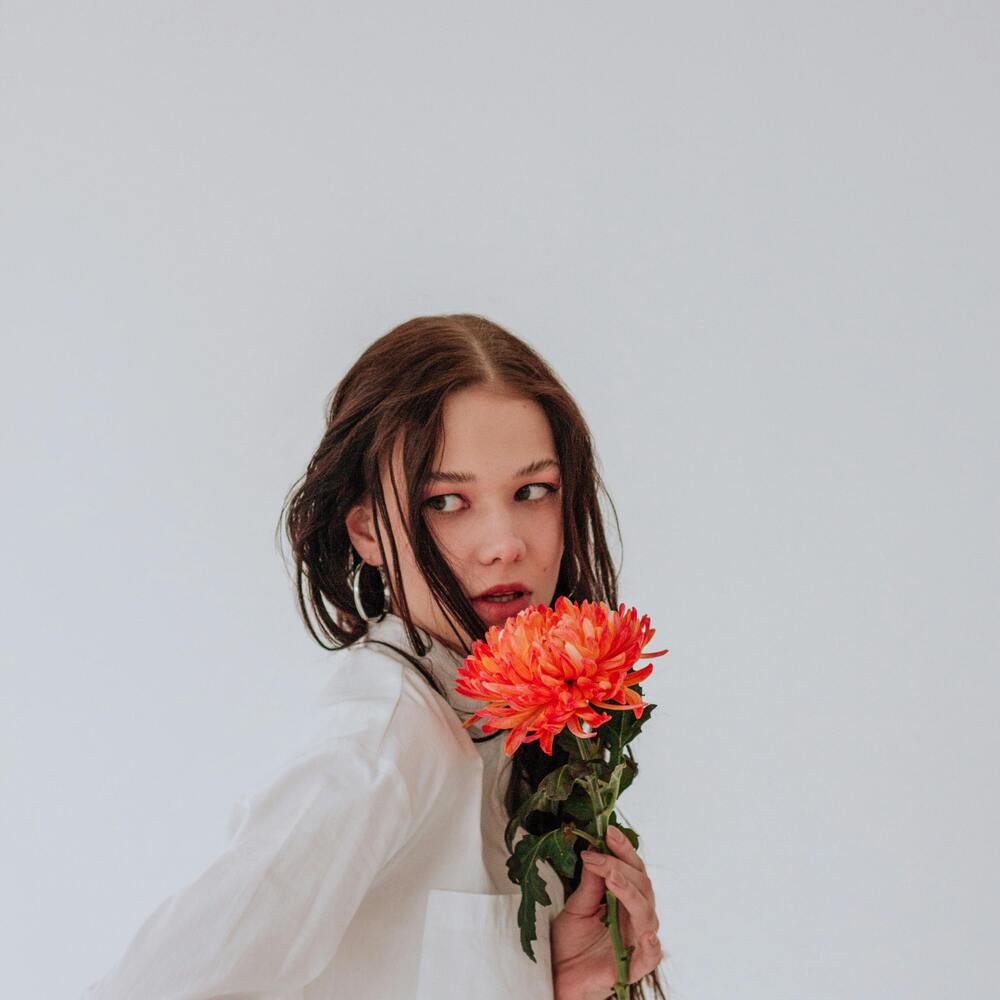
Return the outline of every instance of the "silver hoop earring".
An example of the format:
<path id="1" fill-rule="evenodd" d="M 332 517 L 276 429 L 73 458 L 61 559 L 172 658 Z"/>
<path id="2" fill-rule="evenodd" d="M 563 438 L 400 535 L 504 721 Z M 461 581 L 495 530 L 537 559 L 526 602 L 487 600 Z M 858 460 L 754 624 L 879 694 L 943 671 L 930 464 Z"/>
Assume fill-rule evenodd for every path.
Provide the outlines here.
<path id="1" fill-rule="evenodd" d="M 384 607 L 382 613 L 376 616 L 369 616 L 363 606 L 361 594 L 361 573 L 366 563 L 360 560 L 351 572 L 351 581 L 355 603 L 359 616 L 366 621 L 371 622 L 381 621 L 389 611 L 391 594 L 388 575 L 382 566 L 376 566 L 382 581 L 384 596 Z"/>

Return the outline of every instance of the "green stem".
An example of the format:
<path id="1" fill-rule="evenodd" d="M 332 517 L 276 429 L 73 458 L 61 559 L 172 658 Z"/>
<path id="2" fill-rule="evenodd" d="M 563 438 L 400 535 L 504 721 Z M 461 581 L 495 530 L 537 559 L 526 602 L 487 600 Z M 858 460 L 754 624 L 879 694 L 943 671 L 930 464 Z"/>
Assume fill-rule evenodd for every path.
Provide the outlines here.
<path id="1" fill-rule="evenodd" d="M 587 760 L 596 758 L 602 756 L 603 752 L 603 748 L 601 748 L 597 739 L 587 740 L 578 737 L 574 737 L 579 748 L 582 760 Z"/>
<path id="2" fill-rule="evenodd" d="M 606 921 L 612 941 L 615 959 L 616 978 L 614 989 L 616 1000 L 629 1000 L 629 965 L 634 946 L 625 947 L 621 936 L 617 898 L 610 889 L 606 889 Z M 606 846 L 606 836 L 611 814 L 614 810 L 618 789 L 616 784 L 612 801 L 604 808 L 596 779 L 591 779 L 586 783 L 595 817 L 597 840 L 582 834 L 603 853 L 611 853 Z M 590 744 L 596 744 L 596 740 L 586 740 L 576 737 L 583 760 L 603 757 L 603 750 L 598 744 L 592 749 Z"/>
<path id="3" fill-rule="evenodd" d="M 577 836 L 584 839 L 599 849 L 603 846 L 600 841 L 596 839 L 586 832 L 575 827 L 570 827 L 571 832 Z"/>
<path id="4" fill-rule="evenodd" d="M 629 992 L 629 971 L 630 957 L 635 948 L 625 948 L 621 936 L 618 915 L 618 900 L 611 891 L 607 889 L 606 898 L 609 930 L 612 940 L 615 956 L 616 979 L 614 990 L 617 1000 L 628 1000 Z"/>

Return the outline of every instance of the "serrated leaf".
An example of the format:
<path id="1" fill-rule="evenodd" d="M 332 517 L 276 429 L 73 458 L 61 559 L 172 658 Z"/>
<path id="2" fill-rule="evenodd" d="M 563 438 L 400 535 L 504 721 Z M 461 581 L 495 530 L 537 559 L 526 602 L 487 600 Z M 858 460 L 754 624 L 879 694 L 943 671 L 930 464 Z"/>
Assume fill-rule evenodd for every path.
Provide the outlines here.
<path id="1" fill-rule="evenodd" d="M 582 785 L 577 784 L 569 797 L 564 804 L 563 813 L 573 819 L 584 823 L 593 817 L 593 807 L 588 793 Z"/>
<path id="2" fill-rule="evenodd" d="M 560 815 L 560 804 L 570 797 L 576 786 L 581 786 L 591 774 L 605 782 L 611 779 L 611 770 L 606 762 L 595 759 L 587 761 L 576 760 L 560 766 L 542 779 L 537 790 L 523 801 L 506 825 L 504 837 L 508 851 L 513 850 L 513 841 L 518 829 L 532 811 L 542 811 L 554 815 Z M 584 818 L 593 812 L 586 796 L 587 811 L 579 818 Z"/>
<path id="3" fill-rule="evenodd" d="M 625 748 L 638 734 L 656 707 L 654 703 L 647 703 L 643 709 L 641 716 L 637 719 L 632 711 L 614 711 L 612 719 L 598 727 L 602 741 L 609 749 L 611 761 L 620 761 Z M 641 689 L 637 686 L 635 690 L 641 695 Z"/>
<path id="4" fill-rule="evenodd" d="M 539 792 L 543 792 L 548 798 L 557 801 L 564 801 L 570 794 L 578 779 L 593 772 L 589 762 L 581 761 L 574 761 L 561 766 L 544 777 L 538 787 Z"/>
<path id="5" fill-rule="evenodd" d="M 622 773 L 621 781 L 619 787 L 619 798 L 632 782 L 637 772 L 637 768 L 634 762 L 634 758 L 629 760 L 627 757 L 625 761 L 626 765 L 625 769 Z"/>
<path id="6" fill-rule="evenodd" d="M 518 828 L 532 811 L 540 808 L 547 798 L 542 792 L 537 790 L 526 798 L 511 817 L 506 826 L 504 835 L 507 851 L 513 851 L 513 841 Z"/>
<path id="7" fill-rule="evenodd" d="M 522 948 L 532 960 L 537 962 L 530 943 L 537 939 L 536 926 L 536 905 L 551 905 L 545 882 L 538 870 L 538 862 L 549 861 L 555 870 L 571 878 L 575 871 L 576 854 L 573 848 L 576 836 L 561 827 L 540 836 L 526 834 L 518 843 L 513 854 L 507 859 L 507 867 L 510 880 L 521 887 L 521 900 L 518 911 L 518 919 Z"/>

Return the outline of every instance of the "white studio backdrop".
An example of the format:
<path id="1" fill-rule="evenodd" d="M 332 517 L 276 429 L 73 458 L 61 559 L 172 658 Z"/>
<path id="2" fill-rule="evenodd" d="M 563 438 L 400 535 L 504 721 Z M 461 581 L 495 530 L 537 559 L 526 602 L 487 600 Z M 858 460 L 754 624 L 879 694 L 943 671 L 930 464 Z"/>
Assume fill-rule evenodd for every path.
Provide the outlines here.
<path id="1" fill-rule="evenodd" d="M 621 805 L 645 840 L 668 959 L 662 968 L 677 1000 L 871 1000 L 994 996 L 998 920 L 997 435 L 1000 12 L 994 3 L 469 3 L 43 2 L 0 2 L 0 212 L 4 575 L 0 920 L 4 995 L 42 1000 L 73 996 L 112 965 L 146 915 L 217 855 L 231 805 L 288 748 L 322 679 L 327 656 L 304 632 L 273 535 L 282 500 L 320 439 L 325 398 L 367 343 L 414 314 L 478 311 L 524 337 L 551 362 L 585 410 L 622 528 L 622 600 L 651 614 L 662 656 L 644 690 L 660 708 L 635 746 L 643 771 Z"/>

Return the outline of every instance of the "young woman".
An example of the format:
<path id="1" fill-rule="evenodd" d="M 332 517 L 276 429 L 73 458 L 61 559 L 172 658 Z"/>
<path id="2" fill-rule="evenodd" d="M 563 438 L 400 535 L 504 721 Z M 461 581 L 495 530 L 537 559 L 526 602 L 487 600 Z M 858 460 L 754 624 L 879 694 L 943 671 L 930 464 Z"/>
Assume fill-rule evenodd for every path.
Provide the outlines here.
<path id="1" fill-rule="evenodd" d="M 616 583 L 597 500 L 598 478 L 588 429 L 575 403 L 542 358 L 520 339 L 480 316 L 463 314 L 412 318 L 372 343 L 332 393 L 324 437 L 282 511 L 295 562 L 298 602 L 304 622 L 319 643 L 335 652 L 317 720 L 293 757 L 233 816 L 228 847 L 200 876 L 154 910 L 114 969 L 83 995 L 91 1000 L 265 997 L 276 1000 L 358 997 L 367 1000 L 603 1000 L 611 994 L 616 971 L 608 928 L 601 922 L 606 879 L 618 897 L 624 944 L 636 946 L 631 958 L 632 997 L 643 997 L 646 982 L 663 998 L 657 971 L 662 956 L 653 889 L 638 851 L 610 840 L 603 866 L 583 862 L 571 880 L 542 865 L 552 905 L 538 909 L 535 963 L 521 949 L 517 916 L 521 890 L 508 879 L 503 831 L 512 813 L 541 776 L 567 759 L 557 745 L 551 758 L 530 742 L 506 758 L 499 734 L 461 725 L 482 704 L 454 692 L 455 674 L 475 639 L 531 603 L 553 604 L 558 596 L 617 604 Z M 526 824 L 533 834 L 546 831 L 545 816 L 534 813 Z"/>

